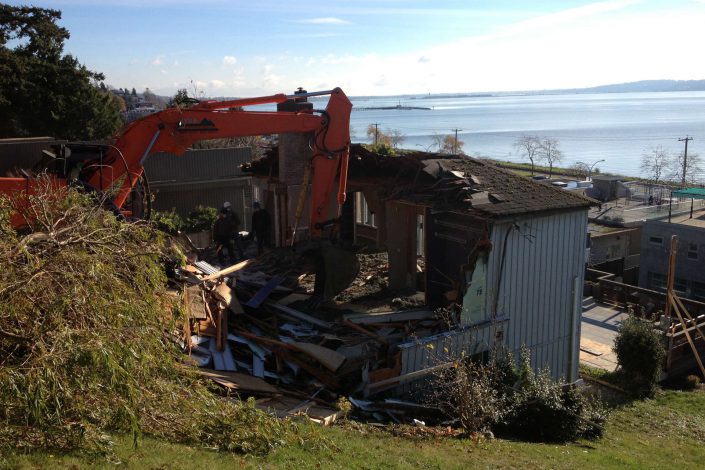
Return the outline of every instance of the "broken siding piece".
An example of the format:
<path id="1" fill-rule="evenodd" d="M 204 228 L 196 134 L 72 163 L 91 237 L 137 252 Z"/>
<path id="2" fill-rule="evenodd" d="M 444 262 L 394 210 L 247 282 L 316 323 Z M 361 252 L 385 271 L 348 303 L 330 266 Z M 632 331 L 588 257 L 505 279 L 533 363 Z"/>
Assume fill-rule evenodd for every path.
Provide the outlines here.
<path id="1" fill-rule="evenodd" d="M 245 305 L 252 308 L 258 308 L 267 298 L 274 290 L 277 287 L 286 279 L 282 276 L 273 276 L 267 284 L 260 289 Z"/>
<path id="2" fill-rule="evenodd" d="M 223 351 L 218 351 L 215 340 L 211 339 L 209 346 L 209 351 L 213 359 L 215 369 L 221 371 L 233 371 L 237 370 L 231 350 L 227 342 L 224 343 Z"/>
<path id="3" fill-rule="evenodd" d="M 297 319 L 318 327 L 322 329 L 329 330 L 332 328 L 332 324 L 326 321 L 317 318 L 287 306 L 276 303 L 269 302 L 268 305 L 288 315 Z"/>

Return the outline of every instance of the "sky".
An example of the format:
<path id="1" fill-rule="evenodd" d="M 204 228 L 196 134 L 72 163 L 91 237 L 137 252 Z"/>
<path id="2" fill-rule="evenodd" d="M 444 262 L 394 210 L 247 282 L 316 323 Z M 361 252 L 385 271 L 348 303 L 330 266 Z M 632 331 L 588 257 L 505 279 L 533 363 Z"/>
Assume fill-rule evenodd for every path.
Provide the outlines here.
<path id="1" fill-rule="evenodd" d="M 148 89 L 160 95 L 172 95 L 181 87 L 198 97 L 255 96 L 294 91 L 299 85 L 311 91 L 341 87 L 350 96 L 532 90 L 584 87 L 649 79 L 705 79 L 705 64 L 699 52 L 705 40 L 705 0 L 614 0 L 598 1 L 492 0 L 370 0 L 60 0 L 52 1 L 32 0 L 34 6 L 62 10 L 61 24 L 71 32 L 65 48 L 90 69 L 104 73 L 108 86 Z M 14 5 L 31 3 L 10 1 Z"/>

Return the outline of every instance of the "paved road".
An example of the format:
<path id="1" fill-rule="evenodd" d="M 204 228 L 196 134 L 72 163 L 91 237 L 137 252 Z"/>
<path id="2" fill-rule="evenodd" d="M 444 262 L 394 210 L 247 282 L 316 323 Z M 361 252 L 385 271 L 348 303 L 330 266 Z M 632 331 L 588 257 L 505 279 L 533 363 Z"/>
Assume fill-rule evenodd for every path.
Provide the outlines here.
<path id="1" fill-rule="evenodd" d="M 580 361 L 590 366 L 610 371 L 615 371 L 617 364 L 616 356 L 612 351 L 613 341 L 616 336 L 620 322 L 627 318 L 628 314 L 619 309 L 603 304 L 593 303 L 587 299 L 584 303 L 585 307 L 582 315 Z"/>

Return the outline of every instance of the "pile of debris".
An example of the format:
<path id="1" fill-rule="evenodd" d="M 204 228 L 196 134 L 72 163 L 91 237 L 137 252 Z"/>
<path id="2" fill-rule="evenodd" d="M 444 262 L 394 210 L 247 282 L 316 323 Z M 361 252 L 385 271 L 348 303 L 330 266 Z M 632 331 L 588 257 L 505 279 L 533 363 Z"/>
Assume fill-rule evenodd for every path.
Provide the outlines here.
<path id="1" fill-rule="evenodd" d="M 201 373 L 225 389 L 244 397 L 255 396 L 259 408 L 283 417 L 304 413 L 317 422 L 328 425 L 340 415 L 338 400 L 354 396 L 367 398 L 397 385 L 401 369 L 399 345 L 443 331 L 448 325 L 427 309 L 365 314 L 310 307 L 311 295 L 298 283 L 303 277 L 262 271 L 268 264 L 253 260 L 247 260 L 222 270 L 202 261 L 191 263 L 176 271 L 174 281 L 182 296 L 186 313 L 182 331 L 178 335 L 181 347 Z M 375 419 L 411 423 L 413 419 L 438 414 L 425 406 L 396 400 L 358 401 L 352 398 L 354 409 Z"/>

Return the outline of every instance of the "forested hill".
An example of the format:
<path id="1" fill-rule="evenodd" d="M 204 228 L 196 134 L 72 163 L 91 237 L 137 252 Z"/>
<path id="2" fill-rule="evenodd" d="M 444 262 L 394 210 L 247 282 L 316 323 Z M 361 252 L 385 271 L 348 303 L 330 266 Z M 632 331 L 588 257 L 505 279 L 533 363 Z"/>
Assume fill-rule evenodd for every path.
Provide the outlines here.
<path id="1" fill-rule="evenodd" d="M 663 92 L 686 91 L 705 91 L 705 80 L 644 80 L 640 81 L 618 84 L 612 84 L 586 88 L 554 90 L 544 90 L 548 93 L 616 93 L 639 92 Z"/>

